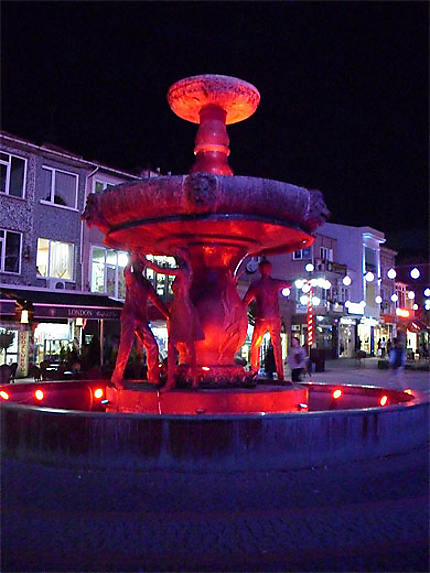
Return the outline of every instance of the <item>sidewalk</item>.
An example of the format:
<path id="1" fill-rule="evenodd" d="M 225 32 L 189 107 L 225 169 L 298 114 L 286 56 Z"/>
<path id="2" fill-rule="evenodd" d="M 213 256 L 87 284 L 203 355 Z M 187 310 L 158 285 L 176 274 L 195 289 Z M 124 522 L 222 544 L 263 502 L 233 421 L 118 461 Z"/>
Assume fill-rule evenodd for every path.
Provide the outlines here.
<path id="1" fill-rule="evenodd" d="M 355 358 L 342 358 L 335 360 L 329 360 L 325 362 L 325 372 L 313 372 L 311 378 L 305 376 L 305 381 L 314 381 L 320 383 L 337 384 L 356 384 L 392 388 L 396 388 L 396 383 L 391 370 L 384 370 L 378 369 L 378 364 L 379 358 L 368 358 L 361 360 L 361 367 Z M 430 395 L 430 372 L 422 370 L 406 369 L 403 374 L 406 387 L 419 390 Z M 23 383 L 34 382 L 32 377 L 20 378 L 15 380 L 16 383 Z M 288 368 L 285 373 L 287 379 L 291 378 Z"/>
<path id="2" fill-rule="evenodd" d="M 391 370 L 382 370 L 377 368 L 379 358 L 367 358 L 362 361 L 361 367 L 355 359 L 341 359 L 335 360 L 330 360 L 325 362 L 325 372 L 314 372 L 310 379 L 307 375 L 305 380 L 316 381 L 314 382 L 333 384 L 337 383 L 342 384 L 355 384 L 396 388 L 396 381 Z M 421 370 L 405 369 L 403 373 L 404 381 L 407 387 L 418 390 L 428 395 L 430 394 L 430 372 Z"/>

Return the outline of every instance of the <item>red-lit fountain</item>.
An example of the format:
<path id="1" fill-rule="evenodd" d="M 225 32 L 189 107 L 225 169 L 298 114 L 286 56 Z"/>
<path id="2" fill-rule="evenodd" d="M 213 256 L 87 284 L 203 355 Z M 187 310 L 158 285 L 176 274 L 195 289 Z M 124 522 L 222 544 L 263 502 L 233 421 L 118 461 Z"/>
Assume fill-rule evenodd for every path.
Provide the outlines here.
<path id="1" fill-rule="evenodd" d="M 144 384 L 117 384 L 113 388 L 105 381 L 5 385 L 0 388 L 0 401 L 3 405 L 1 438 L 5 454 L 50 463 L 72 465 L 208 470 L 302 467 L 403 452 L 427 440 L 429 404 L 417 394 L 379 388 L 317 385 L 239 387 L 230 383 L 246 379 L 244 368 L 234 364 L 234 356 L 245 340 L 247 328 L 247 310 L 238 293 L 236 272 L 244 257 L 288 252 L 311 245 L 315 229 L 323 222 L 328 213 L 320 192 L 266 179 L 233 175 L 227 160 L 230 147 L 225 125 L 245 120 L 256 110 L 260 97 L 255 87 L 241 80 L 225 76 L 206 75 L 183 79 L 169 88 L 168 101 L 175 114 L 199 125 L 195 149 L 196 161 L 189 175 L 163 176 L 120 185 L 101 194 L 90 195 L 83 217 L 89 225 L 95 225 L 103 232 L 108 246 L 130 250 L 143 261 L 146 254 L 182 256 L 188 269 L 183 280 L 202 335 L 194 338 L 195 361 L 199 377 L 212 384 L 210 388 L 176 390 L 160 393 L 157 387 Z M 179 370 L 189 378 L 189 345 L 179 349 Z"/>
<path id="2" fill-rule="evenodd" d="M 189 295 L 197 311 L 204 336 L 195 342 L 197 364 L 205 378 L 217 383 L 244 377 L 243 367 L 234 365 L 234 355 L 245 341 L 247 330 L 247 310 L 237 291 L 235 271 L 246 256 L 288 252 L 308 246 L 313 242 L 312 232 L 326 219 L 327 211 L 321 193 L 281 182 L 250 177 L 234 176 L 227 159 L 230 152 L 226 125 L 244 120 L 254 113 L 261 97 L 254 86 L 236 78 L 214 75 L 204 75 L 185 79 L 174 84 L 168 91 L 168 101 L 173 111 L 182 118 L 199 124 L 194 152 L 197 157 L 189 175 L 158 177 L 121 185 L 101 194 L 91 195 L 84 216 L 89 225 L 97 225 L 105 234 L 106 245 L 142 253 L 161 255 L 174 255 L 182 248 L 189 252 L 193 279 Z M 180 356 L 180 363 L 186 362 L 185 356 Z"/>

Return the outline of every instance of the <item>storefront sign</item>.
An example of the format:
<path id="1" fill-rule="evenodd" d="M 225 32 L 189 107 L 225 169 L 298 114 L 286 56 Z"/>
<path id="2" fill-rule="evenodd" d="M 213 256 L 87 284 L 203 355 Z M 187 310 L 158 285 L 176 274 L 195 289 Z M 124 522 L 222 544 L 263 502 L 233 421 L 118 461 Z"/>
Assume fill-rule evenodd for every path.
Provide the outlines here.
<path id="1" fill-rule="evenodd" d="M 56 306 L 41 304 L 34 304 L 34 318 L 65 318 L 74 319 L 78 317 L 95 320 L 99 319 L 112 320 L 117 320 L 120 318 L 121 308 L 110 308 L 84 307 Z"/>
<path id="2" fill-rule="evenodd" d="M 363 315 L 364 313 L 364 306 L 362 305 L 363 304 L 350 302 L 347 308 L 347 312 L 350 314 L 356 314 Z"/>
<path id="3" fill-rule="evenodd" d="M 341 317 L 340 319 L 340 323 L 344 325 L 355 325 L 356 323 L 356 321 L 354 319 L 345 317 Z"/>

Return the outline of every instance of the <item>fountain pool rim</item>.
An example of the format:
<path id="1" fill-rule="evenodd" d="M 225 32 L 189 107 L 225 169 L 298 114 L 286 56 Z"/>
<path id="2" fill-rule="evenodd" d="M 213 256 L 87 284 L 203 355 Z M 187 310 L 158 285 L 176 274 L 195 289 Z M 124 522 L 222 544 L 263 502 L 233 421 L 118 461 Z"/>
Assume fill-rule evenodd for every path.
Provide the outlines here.
<path id="1" fill-rule="evenodd" d="M 145 471 L 160 470 L 210 473 L 253 470 L 287 470 L 372 459 L 383 456 L 403 454 L 428 442 L 429 411 L 430 401 L 417 392 L 415 398 L 401 405 L 356 409 L 272 414 L 202 415 L 164 415 L 113 413 L 56 409 L 2 402 L 1 415 L 2 456 L 58 467 L 74 467 L 80 469 L 89 469 Z"/>

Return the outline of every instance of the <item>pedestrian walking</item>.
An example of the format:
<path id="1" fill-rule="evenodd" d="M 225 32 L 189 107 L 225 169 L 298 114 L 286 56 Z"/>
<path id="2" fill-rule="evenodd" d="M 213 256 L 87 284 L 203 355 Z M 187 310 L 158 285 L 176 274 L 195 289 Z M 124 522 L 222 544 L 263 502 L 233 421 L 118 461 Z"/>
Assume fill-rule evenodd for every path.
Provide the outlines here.
<path id="1" fill-rule="evenodd" d="M 401 390 L 404 390 L 405 388 L 403 373 L 406 362 L 406 354 L 405 350 L 403 346 L 398 338 L 394 338 L 393 342 L 394 344 L 390 351 L 389 358 L 389 363 L 396 387 Z"/>
<path id="2" fill-rule="evenodd" d="M 288 364 L 291 370 L 292 382 L 300 382 L 302 378 L 304 371 L 306 368 L 307 355 L 305 349 L 300 346 L 300 340 L 295 336 L 292 340 L 292 345 L 289 353 L 287 358 Z"/>
<path id="3" fill-rule="evenodd" d="M 381 357 L 385 357 L 386 351 L 386 341 L 384 336 L 381 341 L 381 347 L 380 345 L 381 351 Z"/>

